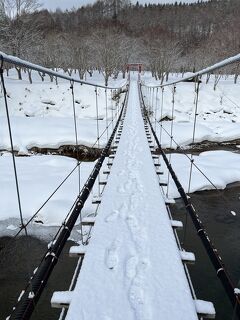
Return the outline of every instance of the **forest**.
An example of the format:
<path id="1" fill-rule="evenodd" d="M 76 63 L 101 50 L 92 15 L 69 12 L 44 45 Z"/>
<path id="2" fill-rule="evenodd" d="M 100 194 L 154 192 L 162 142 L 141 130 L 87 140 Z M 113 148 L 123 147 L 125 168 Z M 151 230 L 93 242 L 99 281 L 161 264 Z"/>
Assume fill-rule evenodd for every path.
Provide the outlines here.
<path id="1" fill-rule="evenodd" d="M 140 62 L 144 64 L 144 68 L 151 71 L 155 78 L 163 80 L 171 72 L 179 72 L 194 71 L 239 52 L 240 46 L 239 32 L 240 28 L 240 0 L 221 0 L 199 1 L 193 4 L 176 3 L 172 5 L 152 4 L 134 4 L 127 0 L 98 0 L 93 4 L 62 12 L 59 8 L 54 13 L 42 8 L 37 0 L 0 0 L 0 49 L 6 53 L 52 68 L 63 69 L 70 74 L 77 72 L 82 80 L 86 71 L 91 75 L 92 71 L 97 69 L 104 73 L 106 85 L 111 74 L 117 76 L 120 71 L 125 75 L 126 62 Z M 238 73 L 238 64 L 228 71 L 230 73 Z M 22 70 L 18 70 L 20 79 Z M 15 7 L 18 1 L 20 6 Z"/>

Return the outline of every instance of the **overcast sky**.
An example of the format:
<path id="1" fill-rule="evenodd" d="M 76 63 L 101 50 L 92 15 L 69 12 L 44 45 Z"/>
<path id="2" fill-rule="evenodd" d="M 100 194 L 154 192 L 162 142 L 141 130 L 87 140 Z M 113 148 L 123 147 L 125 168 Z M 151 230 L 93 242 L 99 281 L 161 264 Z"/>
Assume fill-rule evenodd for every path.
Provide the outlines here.
<path id="1" fill-rule="evenodd" d="M 42 3 L 44 8 L 47 8 L 51 10 L 56 10 L 54 9 L 59 8 L 63 10 L 68 9 L 70 9 L 74 7 L 77 8 L 88 3 L 92 3 L 96 1 L 94 0 L 41 0 L 40 2 Z M 143 4 L 147 2 L 156 3 L 174 3 L 177 1 L 175 0 L 150 0 L 152 1 L 146 0 L 139 0 L 139 3 L 143 3 Z M 198 0 L 182 0 L 182 2 L 193 3 L 191 2 L 195 2 Z M 136 0 L 132 0 L 133 3 L 137 1 Z"/>

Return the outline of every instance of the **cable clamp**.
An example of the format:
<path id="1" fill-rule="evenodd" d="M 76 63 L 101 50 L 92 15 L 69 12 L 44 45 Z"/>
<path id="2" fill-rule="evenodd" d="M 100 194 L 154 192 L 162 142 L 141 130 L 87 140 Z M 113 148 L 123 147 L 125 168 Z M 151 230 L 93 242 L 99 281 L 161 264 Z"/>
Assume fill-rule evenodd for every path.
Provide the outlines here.
<path id="1" fill-rule="evenodd" d="M 48 256 L 52 256 L 54 259 L 58 260 L 58 258 L 54 252 L 48 252 L 45 257 L 46 259 Z"/>
<path id="2" fill-rule="evenodd" d="M 65 229 L 69 231 L 70 231 L 69 227 L 67 225 L 63 224 L 64 228 Z"/>
<path id="3" fill-rule="evenodd" d="M 29 293 L 28 298 L 31 299 L 33 299 L 35 297 L 35 293 L 32 291 L 30 292 Z"/>
<path id="4" fill-rule="evenodd" d="M 224 269 L 222 267 L 217 270 L 217 276 L 219 272 L 224 271 Z"/>

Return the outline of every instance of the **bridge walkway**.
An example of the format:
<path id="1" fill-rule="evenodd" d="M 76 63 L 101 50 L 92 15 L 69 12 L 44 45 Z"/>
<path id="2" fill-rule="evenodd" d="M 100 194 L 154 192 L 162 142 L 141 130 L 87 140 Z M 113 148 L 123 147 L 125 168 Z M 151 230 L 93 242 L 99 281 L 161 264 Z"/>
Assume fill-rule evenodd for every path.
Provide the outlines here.
<path id="1" fill-rule="evenodd" d="M 146 135 L 141 111 L 137 81 L 134 77 L 130 82 L 129 96 L 126 115 L 120 141 L 96 219 L 91 238 L 85 254 L 83 264 L 74 289 L 66 318 L 68 320 L 137 320 L 157 320 L 161 319 L 168 320 L 190 320 L 198 319 L 196 308 L 184 270 L 181 253 L 178 248 L 157 176 Z"/>

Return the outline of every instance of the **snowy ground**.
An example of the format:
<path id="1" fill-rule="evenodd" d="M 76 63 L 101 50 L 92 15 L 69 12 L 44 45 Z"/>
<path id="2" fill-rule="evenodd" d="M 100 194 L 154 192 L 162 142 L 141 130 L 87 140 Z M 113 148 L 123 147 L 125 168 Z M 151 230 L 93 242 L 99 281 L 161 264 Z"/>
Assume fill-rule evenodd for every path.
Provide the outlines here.
<path id="1" fill-rule="evenodd" d="M 223 76 L 220 80 L 215 90 L 213 89 L 214 85 L 214 79 L 213 75 L 207 85 L 205 75 L 200 86 L 196 133 L 195 142 L 201 142 L 205 140 L 215 142 L 231 141 L 240 138 L 240 83 L 235 84 L 232 76 L 227 77 Z M 195 108 L 195 87 L 194 83 L 180 83 L 176 85 L 173 135 L 178 144 L 185 146 L 192 142 L 192 136 Z M 171 119 L 172 105 L 172 86 L 164 88 L 163 101 L 163 110 L 161 111 L 162 92 L 159 88 L 156 98 L 156 89 L 154 95 L 150 98 L 153 103 L 153 110 L 158 121 L 167 117 Z M 170 147 L 170 137 L 163 130 L 162 141 L 162 147 Z M 143 79 L 146 84 L 151 85 L 155 85 L 160 82 L 154 81 L 150 74 L 146 73 Z M 162 121 L 163 126 L 170 134 L 171 121 Z M 145 88 L 144 90 L 145 100 L 150 105 L 149 96 Z M 174 75 L 169 78 L 170 82 L 181 77 Z M 158 135 L 161 127 L 157 125 Z M 173 143 L 173 148 L 177 148 L 177 145 Z"/>
<path id="2" fill-rule="evenodd" d="M 49 196 L 58 186 L 61 182 L 71 171 L 75 167 L 77 163 L 74 159 L 60 156 L 34 156 L 30 157 L 17 157 L 16 160 L 22 205 L 23 216 L 24 220 L 28 220 L 39 208 Z M 43 225 L 48 226 L 61 225 L 68 212 L 76 198 L 78 193 L 78 170 L 76 169 L 72 176 L 68 179 L 48 203 L 41 211 L 34 220 L 42 221 Z M 13 169 L 11 156 L 2 156 L 0 159 L 0 171 L 1 199 L 2 199 L 0 220 L 4 220 L 10 218 L 19 218 L 19 214 Z M 87 179 L 93 168 L 94 163 L 90 162 L 81 163 L 80 169 L 81 177 L 81 184 L 83 185 Z M 88 202 L 83 210 L 83 214 L 91 213 L 94 209 L 90 201 L 91 195 Z"/>
<path id="3" fill-rule="evenodd" d="M 29 84 L 27 74 L 23 74 L 23 80 L 19 81 L 15 72 L 12 68 L 9 73 L 9 77 L 5 76 L 6 85 L 10 115 L 13 128 L 13 138 L 15 150 L 25 154 L 30 147 L 46 147 L 57 148 L 62 145 L 66 144 L 75 145 L 75 140 L 73 118 L 72 95 L 69 82 L 60 79 L 58 84 L 50 82 L 48 76 L 43 83 L 37 73 L 33 73 L 33 84 Z M 95 87 L 85 85 L 81 85 L 76 83 L 74 87 L 76 114 L 78 122 L 79 140 L 79 144 L 83 145 L 90 146 L 96 141 L 97 135 L 96 121 L 97 117 L 96 106 L 96 98 Z M 98 114 L 100 133 L 104 131 L 107 122 L 108 124 L 116 112 L 118 107 L 112 97 L 114 91 L 107 90 L 107 104 L 105 97 L 105 89 L 97 89 L 97 95 L 99 111 Z M 5 111 L 5 108 L 0 108 L 0 120 L 1 124 L 0 133 L 0 150 L 8 150 L 10 146 L 9 141 Z M 87 79 L 88 81 L 103 84 L 103 77 L 96 71 L 92 78 Z M 117 80 L 110 79 L 109 85 L 116 87 L 123 86 L 126 80 L 120 78 Z M 3 95 L 0 89 L 0 104 L 4 107 Z M 100 142 L 103 146 L 106 142 L 106 135 L 104 135 Z M 121 94 L 120 104 L 125 96 Z"/>
<path id="4" fill-rule="evenodd" d="M 214 187 L 221 190 L 229 184 L 240 180 L 240 155 L 236 153 L 227 151 L 208 151 L 193 156 L 194 163 L 197 167 L 193 166 L 192 171 L 192 175 L 189 192 L 191 193 L 196 191 L 216 189 Z M 189 158 L 191 158 L 191 154 L 188 154 L 188 158 L 182 154 L 171 154 L 171 163 L 174 170 L 185 191 L 188 192 L 190 171 L 191 164 Z M 179 194 L 173 181 L 170 177 L 169 194 L 169 198 L 178 198 Z M 159 180 L 166 183 L 168 179 L 168 171 L 163 160 L 159 160 L 161 161 L 164 174 Z M 198 167 L 204 174 L 204 175 L 197 169 Z M 210 180 L 215 185 L 213 186 L 209 181 Z M 209 180 L 204 177 L 205 174 Z M 167 189 L 165 186 L 164 188 L 165 192 Z"/>

